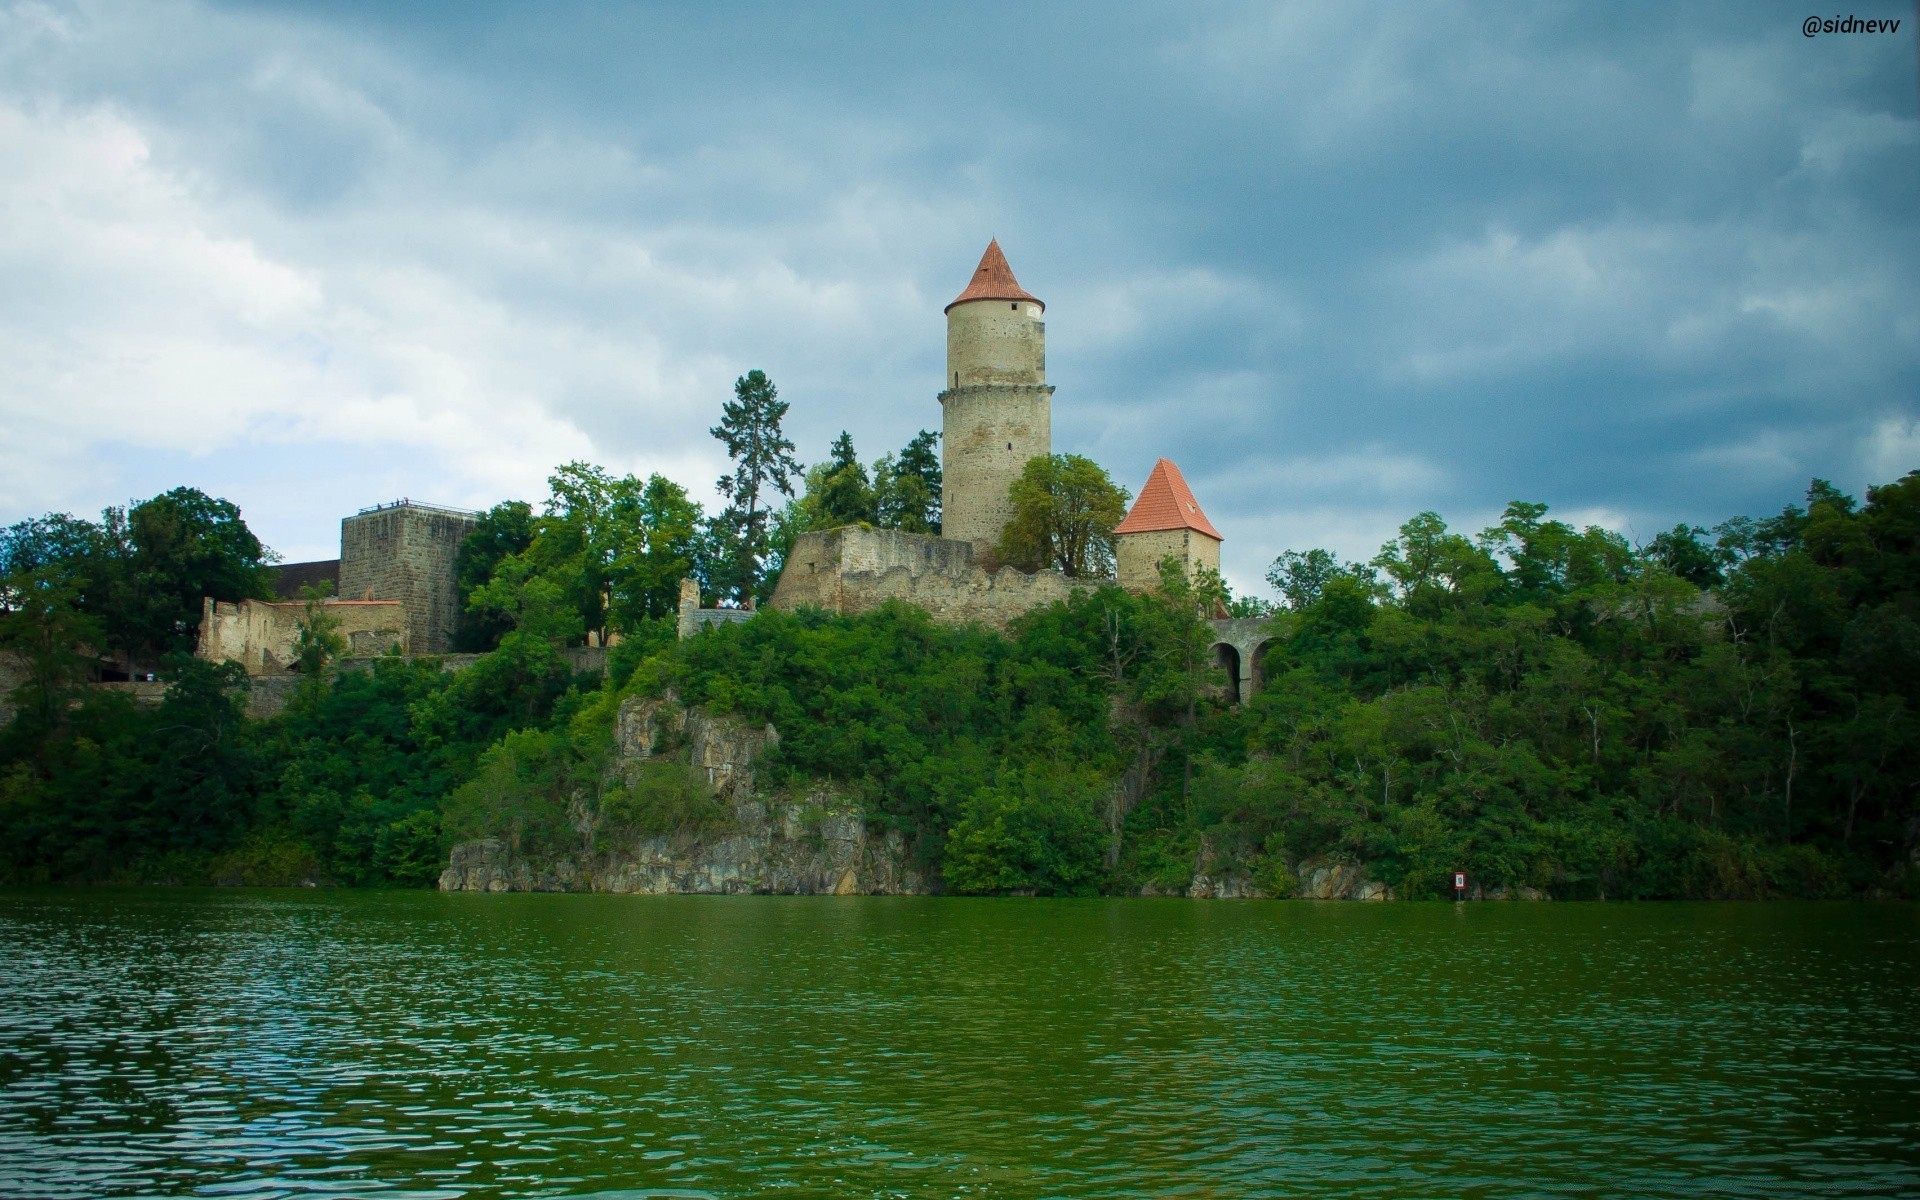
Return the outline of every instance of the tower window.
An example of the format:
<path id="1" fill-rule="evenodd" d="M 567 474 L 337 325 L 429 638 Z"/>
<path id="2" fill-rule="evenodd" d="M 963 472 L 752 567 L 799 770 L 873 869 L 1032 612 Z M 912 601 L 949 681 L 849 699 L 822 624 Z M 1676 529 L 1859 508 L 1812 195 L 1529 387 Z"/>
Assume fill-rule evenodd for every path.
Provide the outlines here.
<path id="1" fill-rule="evenodd" d="M 1011 443 L 1007 443 L 1006 447 L 1008 451 L 1011 451 L 1013 448 Z"/>
<path id="2" fill-rule="evenodd" d="M 1014 310 L 1017 311 L 1018 307 L 1018 303 L 1010 303 L 1010 310 Z"/>

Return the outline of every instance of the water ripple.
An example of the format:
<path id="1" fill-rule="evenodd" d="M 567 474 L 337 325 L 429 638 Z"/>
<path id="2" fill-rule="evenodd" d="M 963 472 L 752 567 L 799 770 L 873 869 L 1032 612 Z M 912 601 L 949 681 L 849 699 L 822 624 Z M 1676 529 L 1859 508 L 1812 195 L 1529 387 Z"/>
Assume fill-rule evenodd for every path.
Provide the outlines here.
<path id="1" fill-rule="evenodd" d="M 0 1194 L 40 1200 L 117 1195 L 666 1198 L 764 1195 L 1154 1197 L 1459 1195 L 1883 1195 L 1920 1192 L 1920 910 L 1912 906 L 1305 905 L 789 898 L 439 896 L 420 894 L 10 891 L 0 905 Z"/>

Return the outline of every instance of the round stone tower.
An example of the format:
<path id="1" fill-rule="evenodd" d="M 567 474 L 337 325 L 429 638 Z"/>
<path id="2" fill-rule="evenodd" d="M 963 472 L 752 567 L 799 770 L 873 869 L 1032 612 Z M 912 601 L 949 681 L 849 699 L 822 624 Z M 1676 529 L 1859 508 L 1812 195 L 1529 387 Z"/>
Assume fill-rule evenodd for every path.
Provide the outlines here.
<path id="1" fill-rule="evenodd" d="M 977 553 L 991 550 L 1011 516 L 1010 487 L 1031 457 L 1050 455 L 1050 397 L 1054 389 L 1045 383 L 1045 346 L 1044 303 L 1020 288 L 996 240 L 990 242 L 968 287 L 945 309 L 948 324 L 946 389 L 938 395 L 942 406 L 943 538 L 973 542 Z"/>

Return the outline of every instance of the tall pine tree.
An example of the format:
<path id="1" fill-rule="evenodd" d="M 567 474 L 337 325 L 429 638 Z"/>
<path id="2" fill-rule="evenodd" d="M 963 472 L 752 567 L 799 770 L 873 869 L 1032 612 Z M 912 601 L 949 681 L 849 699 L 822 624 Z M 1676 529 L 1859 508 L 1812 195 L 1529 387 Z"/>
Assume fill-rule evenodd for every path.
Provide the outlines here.
<path id="1" fill-rule="evenodd" d="M 724 405 L 722 421 L 709 432 L 724 443 L 736 467 L 715 485 L 729 503 L 715 518 L 711 532 L 718 552 L 713 587 L 744 603 L 758 591 L 762 560 L 768 548 L 768 504 L 763 503 L 763 492 L 770 488 L 789 497 L 793 494 L 792 478 L 801 469 L 793 456 L 794 445 L 782 434 L 781 423 L 789 404 L 778 400 L 775 385 L 757 368 L 735 382 L 735 400 Z"/>

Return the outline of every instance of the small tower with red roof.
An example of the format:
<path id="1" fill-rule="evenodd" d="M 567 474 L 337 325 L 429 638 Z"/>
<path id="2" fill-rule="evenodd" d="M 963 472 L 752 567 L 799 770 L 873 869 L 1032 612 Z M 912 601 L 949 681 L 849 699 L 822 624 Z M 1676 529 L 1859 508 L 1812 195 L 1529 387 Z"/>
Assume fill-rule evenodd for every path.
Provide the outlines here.
<path id="1" fill-rule="evenodd" d="M 991 551 L 1011 516 L 1010 488 L 1031 458 L 1050 454 L 1050 398 L 1054 389 L 1045 382 L 1045 304 L 1020 287 L 996 239 L 989 244 L 967 288 L 947 306 L 947 375 L 939 399 L 943 408 L 942 437 L 943 505 L 941 536 L 972 543 L 977 553 Z"/>
<path id="2" fill-rule="evenodd" d="M 1140 592 L 1160 585 L 1159 563 L 1170 556 L 1180 563 L 1190 579 L 1202 567 L 1219 572 L 1221 536 L 1200 508 L 1177 466 L 1169 458 L 1159 458 L 1127 517 L 1114 529 L 1117 579 L 1119 586 Z"/>

